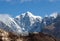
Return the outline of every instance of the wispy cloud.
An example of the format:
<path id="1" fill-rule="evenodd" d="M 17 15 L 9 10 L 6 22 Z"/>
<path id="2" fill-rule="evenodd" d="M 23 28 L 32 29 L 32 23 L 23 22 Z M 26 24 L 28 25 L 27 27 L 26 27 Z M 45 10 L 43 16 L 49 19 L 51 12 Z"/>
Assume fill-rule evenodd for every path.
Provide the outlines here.
<path id="1" fill-rule="evenodd" d="M 13 0 L 6 0 L 4 1 L 10 2 Z"/>
<path id="2" fill-rule="evenodd" d="M 60 0 L 0 0 L 1 1 L 9 2 L 14 3 L 23 3 L 27 2 L 26 3 L 34 1 L 32 2 L 38 2 L 45 1 L 52 2 L 56 2 L 60 1 Z"/>
<path id="3" fill-rule="evenodd" d="M 0 0 L 1 1 L 9 2 L 18 3 L 18 2 L 21 3 L 28 2 L 35 1 L 37 0 Z"/>
<path id="4" fill-rule="evenodd" d="M 13 0 L 0 0 L 0 1 L 11 2 Z"/>
<path id="5" fill-rule="evenodd" d="M 21 3 L 27 2 L 31 2 L 33 0 L 20 0 Z"/>
<path id="6" fill-rule="evenodd" d="M 49 0 L 49 2 L 53 2 L 55 0 Z"/>
<path id="7" fill-rule="evenodd" d="M 49 2 L 56 2 L 60 1 L 60 0 L 49 0 Z"/>

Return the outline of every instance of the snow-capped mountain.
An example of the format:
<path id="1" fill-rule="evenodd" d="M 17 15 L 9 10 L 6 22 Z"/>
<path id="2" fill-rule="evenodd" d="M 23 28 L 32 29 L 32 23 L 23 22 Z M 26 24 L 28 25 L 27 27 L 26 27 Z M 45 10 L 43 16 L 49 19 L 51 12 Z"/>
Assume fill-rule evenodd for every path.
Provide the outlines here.
<path id="1" fill-rule="evenodd" d="M 60 14 L 56 13 L 51 14 L 49 17 L 47 16 L 43 18 L 42 17 L 33 15 L 31 12 L 27 12 L 25 13 L 21 13 L 23 14 L 19 15 L 14 18 L 10 17 L 10 16 L 5 14 L 4 16 L 4 14 L 0 14 L 0 29 L 2 29 L 6 31 L 11 32 L 17 35 L 24 35 L 25 36 L 29 34 L 30 33 L 36 33 L 41 32 L 46 33 L 50 35 L 53 35 L 55 37 L 60 38 Z"/>
<path id="2" fill-rule="evenodd" d="M 43 32 L 44 33 L 46 33 L 53 36 L 57 38 L 60 38 L 60 14 L 56 13 L 57 14 L 51 14 L 50 17 L 48 17 L 44 18 L 45 22 L 45 26 Z"/>
<path id="3" fill-rule="evenodd" d="M 39 16 L 32 15 L 32 13 L 31 12 L 28 12 L 24 13 L 18 16 L 17 15 L 15 19 L 14 19 L 19 26 L 20 26 L 25 33 L 25 31 L 32 32 L 40 32 L 42 28 L 42 18 Z"/>
<path id="4" fill-rule="evenodd" d="M 2 29 L 9 32 L 15 33 L 16 35 L 20 34 L 18 35 L 28 35 L 28 33 L 37 32 L 41 32 L 42 26 L 42 18 L 39 16 L 31 15 L 33 14 L 29 12 L 25 12 L 27 13 L 24 13 L 20 15 L 15 18 L 11 18 L 9 15 L 3 14 L 0 15 L 0 29 Z"/>
<path id="5" fill-rule="evenodd" d="M 6 31 L 15 33 L 16 34 L 20 34 L 22 31 L 20 27 L 13 19 L 14 18 L 12 18 L 8 15 L 1 14 L 0 17 L 0 29 L 2 29 Z"/>

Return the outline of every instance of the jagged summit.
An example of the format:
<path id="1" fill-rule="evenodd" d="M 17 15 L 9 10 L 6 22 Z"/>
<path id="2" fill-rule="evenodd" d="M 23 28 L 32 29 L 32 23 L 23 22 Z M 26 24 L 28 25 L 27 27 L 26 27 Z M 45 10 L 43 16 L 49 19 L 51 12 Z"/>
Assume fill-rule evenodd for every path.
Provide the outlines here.
<path id="1" fill-rule="evenodd" d="M 25 17 L 35 18 L 36 19 L 37 18 L 42 19 L 42 17 L 40 16 L 36 16 L 31 13 L 32 12 L 27 11 L 26 13 L 22 13 L 21 15 L 16 16 L 16 18 Z"/>
<path id="2" fill-rule="evenodd" d="M 24 14 L 27 16 L 32 16 L 34 15 L 30 12 L 28 11 Z"/>
<path id="3" fill-rule="evenodd" d="M 54 13 L 53 13 L 49 16 L 52 17 L 56 18 L 58 15 L 58 13 L 56 12 Z"/>
<path id="4" fill-rule="evenodd" d="M 19 15 L 14 19 L 19 26 L 21 26 L 22 29 L 25 33 L 25 31 L 32 32 L 41 32 L 41 30 L 37 30 L 42 28 L 42 26 L 40 25 L 42 21 L 42 18 L 40 16 L 36 16 L 34 15 L 30 12 L 25 12 L 27 13 L 21 13 L 23 14 Z"/>
<path id="5" fill-rule="evenodd" d="M 21 16 L 29 16 L 29 17 L 33 16 L 31 12 L 27 11 L 26 13 L 22 13 L 21 15 L 16 16 L 16 18 L 19 18 Z"/>

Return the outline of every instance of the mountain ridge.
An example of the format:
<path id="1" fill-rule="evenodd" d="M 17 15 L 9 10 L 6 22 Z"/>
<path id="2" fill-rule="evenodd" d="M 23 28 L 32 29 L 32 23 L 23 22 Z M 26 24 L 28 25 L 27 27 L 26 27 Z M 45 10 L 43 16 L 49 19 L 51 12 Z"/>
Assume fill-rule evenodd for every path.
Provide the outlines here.
<path id="1" fill-rule="evenodd" d="M 58 25 L 60 21 L 59 22 L 60 18 L 60 16 L 57 12 L 55 16 L 55 13 L 51 15 L 48 17 L 41 18 L 43 17 L 33 15 L 31 12 L 28 12 L 24 13 L 20 15 L 15 18 L 14 19 L 7 15 L 0 15 L 0 20 L 2 23 L 0 23 L 1 24 L 3 23 L 4 25 L 5 23 L 4 27 L 2 27 L 3 30 L 5 26 L 6 29 L 4 30 L 7 30 L 6 26 L 8 26 L 8 30 L 9 29 L 13 30 L 8 32 L 16 33 L 14 34 L 19 35 L 26 36 L 30 34 L 28 33 L 37 33 L 42 32 L 47 33 L 50 35 L 50 33 L 53 35 L 58 38 L 60 38 L 56 35 L 59 33 L 60 33 L 59 30 L 60 25 L 59 27 L 57 26 L 56 28 L 57 23 Z M 49 33 L 47 32 L 51 32 Z M 56 33 L 57 31 L 58 33 Z M 4 17 L 4 18 L 3 19 L 3 17 Z M 0 25 L 1 26 L 3 25 Z"/>

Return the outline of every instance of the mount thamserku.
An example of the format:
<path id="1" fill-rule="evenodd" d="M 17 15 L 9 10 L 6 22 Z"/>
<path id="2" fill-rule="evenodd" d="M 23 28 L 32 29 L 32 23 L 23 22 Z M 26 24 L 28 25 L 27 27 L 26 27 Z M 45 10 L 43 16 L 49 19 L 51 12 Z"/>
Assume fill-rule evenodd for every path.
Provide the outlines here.
<path id="1" fill-rule="evenodd" d="M 33 15 L 31 12 L 28 12 L 24 13 L 20 15 L 16 16 L 16 18 L 13 18 L 8 15 L 4 14 L 6 15 L 0 14 L 0 29 L 2 29 L 8 32 L 11 32 L 17 35 L 19 35 L 26 36 L 30 34 L 28 33 L 39 33 L 40 32 L 51 35 L 57 38 L 60 38 L 60 14 L 56 13 L 57 14 L 51 14 L 49 17 L 47 16 L 43 18 L 42 17 Z"/>

